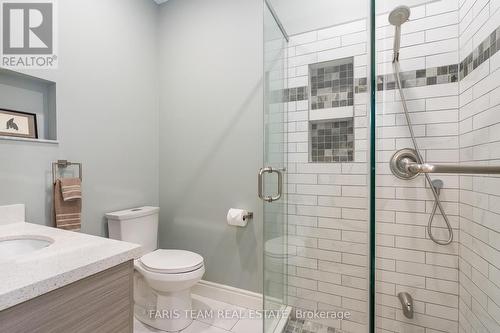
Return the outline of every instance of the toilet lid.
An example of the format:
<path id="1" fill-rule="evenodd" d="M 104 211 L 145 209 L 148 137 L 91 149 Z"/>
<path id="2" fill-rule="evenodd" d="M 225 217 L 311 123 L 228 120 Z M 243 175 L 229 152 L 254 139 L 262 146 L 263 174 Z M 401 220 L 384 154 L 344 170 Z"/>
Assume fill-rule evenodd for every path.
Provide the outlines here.
<path id="1" fill-rule="evenodd" d="M 141 257 L 140 260 L 141 265 L 148 271 L 160 273 L 184 273 L 193 271 L 203 266 L 203 257 L 196 253 L 182 250 L 172 250 L 158 249 Z"/>

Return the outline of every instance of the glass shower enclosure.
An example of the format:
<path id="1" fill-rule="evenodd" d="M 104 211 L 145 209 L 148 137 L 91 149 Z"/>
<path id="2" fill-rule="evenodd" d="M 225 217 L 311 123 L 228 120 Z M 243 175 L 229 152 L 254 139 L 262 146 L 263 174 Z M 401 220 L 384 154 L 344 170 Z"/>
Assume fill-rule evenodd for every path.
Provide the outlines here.
<path id="1" fill-rule="evenodd" d="M 369 225 L 368 221 L 369 205 L 369 146 L 368 142 L 369 108 L 368 76 L 369 72 L 368 19 L 365 17 L 345 27 L 337 27 L 332 21 L 320 31 L 314 25 L 289 37 L 281 17 L 289 23 L 302 11 L 291 3 L 275 1 L 264 1 L 264 63 L 265 101 L 264 106 L 265 150 L 264 165 L 283 169 L 284 195 L 280 200 L 264 203 L 264 310 L 278 310 L 264 320 L 265 332 L 312 332 L 340 330 L 351 332 L 368 332 L 369 318 Z M 277 176 L 266 176 L 269 182 L 280 180 Z M 269 184 L 268 188 L 276 190 L 276 184 Z M 341 35 L 344 31 L 346 36 L 342 42 Z"/>
<path id="2" fill-rule="evenodd" d="M 264 310 L 282 310 L 283 318 L 265 318 L 265 332 L 350 332 L 417 333 L 500 332 L 500 135 L 500 51 L 500 6 L 497 1 L 421 0 L 334 1 L 264 0 L 265 132 L 265 165 L 279 172 L 266 172 L 262 182 L 268 196 L 274 196 L 280 186 L 282 197 L 265 202 Z"/>
<path id="3" fill-rule="evenodd" d="M 288 39 L 279 23 L 276 19 L 276 15 L 269 3 L 265 2 L 264 17 L 264 111 L 263 117 L 264 131 L 264 164 L 259 173 L 259 196 L 263 201 L 264 223 L 264 268 L 263 272 L 264 304 L 265 310 L 275 314 L 264 319 L 265 332 L 279 331 L 283 328 L 284 315 L 287 308 L 286 294 L 287 282 L 287 217 L 287 179 L 286 174 L 287 152 L 287 105 L 282 99 L 282 93 L 287 85 L 287 47 Z"/>

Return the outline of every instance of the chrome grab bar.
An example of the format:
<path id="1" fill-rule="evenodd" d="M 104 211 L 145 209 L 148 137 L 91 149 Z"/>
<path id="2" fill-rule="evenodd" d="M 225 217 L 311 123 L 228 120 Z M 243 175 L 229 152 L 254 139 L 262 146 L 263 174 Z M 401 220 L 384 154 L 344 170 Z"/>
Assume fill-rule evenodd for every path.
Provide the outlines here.
<path id="1" fill-rule="evenodd" d="M 406 170 L 412 173 L 446 173 L 469 174 L 500 174 L 500 166 L 485 166 L 463 165 L 446 165 L 421 164 L 415 163 L 407 159 L 402 161 Z"/>
<path id="2" fill-rule="evenodd" d="M 267 202 L 271 202 L 279 200 L 281 198 L 283 189 L 283 177 L 282 170 L 271 168 L 273 167 L 265 167 L 260 169 L 258 176 L 258 194 L 259 198 Z M 276 195 L 272 196 L 266 196 L 263 194 L 264 180 L 263 182 L 264 175 L 267 173 L 276 173 L 278 176 L 278 191 Z"/>
<path id="3" fill-rule="evenodd" d="M 390 164 L 391 170 L 396 177 L 403 179 L 412 179 L 421 174 L 436 173 L 472 174 L 500 174 L 500 166 L 461 165 L 451 164 L 447 165 L 441 164 L 433 164 L 425 163 L 421 164 L 417 163 L 418 157 L 415 150 L 406 148 L 407 149 L 402 149 L 396 152 L 391 159 Z"/>

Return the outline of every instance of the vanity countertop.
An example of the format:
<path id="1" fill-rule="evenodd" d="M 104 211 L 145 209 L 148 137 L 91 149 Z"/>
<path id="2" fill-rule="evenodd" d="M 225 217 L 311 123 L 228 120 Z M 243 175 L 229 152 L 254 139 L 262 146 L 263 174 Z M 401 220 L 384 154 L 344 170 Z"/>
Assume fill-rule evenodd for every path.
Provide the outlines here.
<path id="1" fill-rule="evenodd" d="M 140 257 L 142 249 L 139 245 L 120 241 L 28 223 L 20 222 L 0 226 L 0 240 L 18 237 L 29 236 L 50 238 L 55 241 L 49 246 L 31 253 L 7 259 L 0 259 L 0 311 L 97 273 L 130 260 Z"/>

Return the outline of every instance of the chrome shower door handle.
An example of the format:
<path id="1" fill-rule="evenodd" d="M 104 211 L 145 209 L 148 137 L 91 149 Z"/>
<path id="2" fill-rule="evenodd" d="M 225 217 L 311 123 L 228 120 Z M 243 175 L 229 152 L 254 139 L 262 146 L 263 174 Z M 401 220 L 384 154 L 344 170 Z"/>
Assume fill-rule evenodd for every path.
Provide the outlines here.
<path id="1" fill-rule="evenodd" d="M 268 202 L 273 202 L 278 200 L 281 198 L 283 189 L 283 176 L 282 171 L 278 169 L 274 169 L 271 167 L 265 167 L 260 169 L 258 176 L 258 195 L 261 200 Z M 277 194 L 272 196 L 266 196 L 263 194 L 264 188 L 263 190 L 264 184 L 264 177 L 266 173 L 273 174 L 271 173 L 276 173 L 278 177 L 278 185 Z"/>

